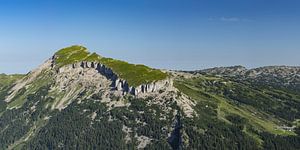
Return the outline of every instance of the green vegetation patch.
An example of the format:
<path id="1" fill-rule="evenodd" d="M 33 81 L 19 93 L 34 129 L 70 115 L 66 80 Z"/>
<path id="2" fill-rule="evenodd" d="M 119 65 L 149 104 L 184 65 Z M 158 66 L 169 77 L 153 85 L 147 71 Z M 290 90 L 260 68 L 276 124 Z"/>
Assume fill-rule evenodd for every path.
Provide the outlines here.
<path id="1" fill-rule="evenodd" d="M 23 88 L 19 91 L 18 92 L 14 97 L 11 102 L 7 104 L 7 107 L 8 109 L 19 108 L 23 106 L 25 102 L 29 100 L 30 102 L 30 99 L 28 99 L 28 95 L 35 93 L 36 93 L 36 91 L 41 89 L 44 86 L 52 83 L 52 79 L 50 74 L 47 72 L 43 71 L 39 76 L 37 76 L 36 80 L 30 84 L 27 85 L 27 88 Z"/>
<path id="2" fill-rule="evenodd" d="M 264 111 L 257 109 L 260 107 L 254 107 L 248 104 L 241 104 L 234 101 L 223 95 L 228 90 L 232 89 L 238 85 L 232 84 L 218 84 L 217 80 L 213 85 L 204 76 L 199 78 L 183 80 L 179 80 L 175 82 L 175 87 L 193 99 L 197 101 L 199 106 L 203 106 L 199 109 L 204 111 L 198 112 L 202 117 L 209 112 L 210 116 L 214 116 L 215 112 L 211 110 L 217 110 L 217 114 L 218 118 L 226 122 L 232 123 L 232 119 L 228 118 L 228 115 L 233 115 L 238 116 L 249 121 L 247 122 L 245 127 L 249 126 L 259 131 L 266 131 L 273 134 L 282 135 L 295 135 L 295 132 L 286 131 L 279 129 L 280 124 L 278 118 L 267 112 L 262 112 Z M 254 99 L 258 97 L 252 97 L 251 92 L 251 88 L 247 91 L 242 91 L 247 99 L 250 97 Z M 236 98 L 240 100 L 245 97 Z M 238 86 L 240 90 L 243 87 Z M 219 92 L 223 90 L 225 92 Z M 214 106 L 217 105 L 217 107 Z"/>
<path id="3" fill-rule="evenodd" d="M 136 65 L 125 62 L 124 61 L 116 60 L 109 58 L 101 58 L 100 62 L 112 69 L 119 77 L 124 79 L 132 86 L 136 86 L 140 85 L 144 83 L 151 83 L 151 82 L 165 79 L 167 76 L 167 74 L 160 71 L 161 70 L 152 69 L 144 65 Z"/>
<path id="4" fill-rule="evenodd" d="M 0 115 L 1 117 L 1 113 L 6 110 L 7 104 L 4 100 L 5 98 L 8 94 L 10 90 L 14 85 L 15 82 L 20 79 L 24 77 L 24 75 L 18 74 L 8 75 L 4 74 L 0 74 Z"/>
<path id="5" fill-rule="evenodd" d="M 121 78 L 126 80 L 130 86 L 137 86 L 142 84 L 149 83 L 167 78 L 167 74 L 160 71 L 161 70 L 153 69 L 144 65 L 137 65 L 128 63 L 124 61 L 116 60 L 115 59 L 102 57 L 95 53 L 92 53 L 92 54 L 88 52 L 87 48 L 86 48 L 82 46 L 72 46 L 70 47 L 64 48 L 60 50 L 55 54 L 57 57 L 55 61 L 57 66 L 61 67 L 68 64 L 72 64 L 83 61 L 96 62 L 102 63 L 103 64 L 112 69 L 114 73 L 115 73 Z"/>
<path id="6" fill-rule="evenodd" d="M 3 87 L 11 85 L 11 84 L 20 79 L 24 77 L 26 75 L 18 74 L 8 75 L 4 74 L 0 74 L 0 89 Z"/>
<path id="7" fill-rule="evenodd" d="M 70 47 L 64 48 L 55 53 L 56 57 L 56 61 L 55 59 L 56 64 L 59 67 L 61 67 L 65 65 L 70 64 L 76 63 L 80 61 L 82 61 L 89 56 L 89 53 L 85 47 L 79 46 L 72 46 Z"/>

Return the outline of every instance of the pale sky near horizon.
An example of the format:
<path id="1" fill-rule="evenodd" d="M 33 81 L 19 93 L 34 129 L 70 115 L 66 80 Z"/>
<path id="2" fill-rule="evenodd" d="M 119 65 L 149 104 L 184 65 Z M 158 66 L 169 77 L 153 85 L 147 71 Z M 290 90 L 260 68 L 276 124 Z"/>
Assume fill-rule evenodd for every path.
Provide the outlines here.
<path id="1" fill-rule="evenodd" d="M 26 73 L 35 68 L 44 61 L 52 56 L 57 49 L 76 44 L 83 45 L 92 51 L 104 56 L 123 60 L 133 63 L 145 64 L 152 67 L 164 69 L 171 69 L 190 70 L 221 66 L 243 65 L 249 68 L 273 65 L 285 65 L 300 66 L 300 0 L 294 0 L 63 0 L 0 0 L 0 73 Z"/>

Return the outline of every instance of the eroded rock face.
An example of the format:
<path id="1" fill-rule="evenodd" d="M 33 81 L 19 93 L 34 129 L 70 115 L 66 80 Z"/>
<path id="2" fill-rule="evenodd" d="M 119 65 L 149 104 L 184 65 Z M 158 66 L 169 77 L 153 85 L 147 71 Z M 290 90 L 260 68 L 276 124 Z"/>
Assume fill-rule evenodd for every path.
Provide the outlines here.
<path id="1" fill-rule="evenodd" d="M 129 86 L 126 80 L 118 79 L 118 78 L 114 81 L 113 86 L 117 89 L 115 90 L 120 90 L 126 93 L 131 93 L 129 94 L 137 95 L 141 93 L 147 93 L 156 92 L 166 87 L 171 86 L 171 82 L 167 80 L 165 80 L 154 82 L 147 84 L 143 84 L 136 87 Z"/>
<path id="2" fill-rule="evenodd" d="M 108 67 L 100 63 L 96 62 L 89 62 L 84 61 L 80 62 L 62 67 L 57 70 L 57 73 L 61 73 L 65 71 L 67 68 L 67 70 L 81 68 L 87 68 L 94 69 L 99 73 L 104 76 L 108 79 L 112 81 L 112 86 L 111 84 L 112 89 L 123 92 L 123 94 L 127 94 L 128 93 L 133 95 L 137 95 L 141 93 L 147 93 L 156 92 L 166 87 L 171 86 L 172 86 L 170 81 L 168 80 L 163 80 L 137 86 L 137 87 L 130 86 L 126 80 L 122 79 L 119 78 L 117 74 L 116 74 Z"/>
<path id="3" fill-rule="evenodd" d="M 192 107 L 196 104 L 185 95 L 178 97 L 177 93 L 178 89 L 173 86 L 173 80 L 172 76 L 168 79 L 140 85 L 135 87 L 129 85 L 127 81 L 118 77 L 109 67 L 97 62 L 79 62 L 74 64 L 66 65 L 62 67 L 58 67 L 54 61 L 55 57 L 50 58 L 44 64 L 31 72 L 25 77 L 16 83 L 16 85 L 10 90 L 10 94 L 5 99 L 6 102 L 11 102 L 16 95 L 18 94 L 20 90 L 32 86 L 33 81 L 40 81 L 45 79 L 47 82 L 51 82 L 51 86 L 49 92 L 52 94 L 53 102 L 45 107 L 48 108 L 61 110 L 65 108 L 75 100 L 82 96 L 88 97 L 101 92 L 101 101 L 107 103 L 109 107 L 124 106 L 123 102 L 119 104 L 117 101 L 111 101 L 111 96 L 115 96 L 120 97 L 126 94 L 131 94 L 145 99 L 149 97 L 153 100 L 150 103 L 160 105 L 165 111 L 169 111 L 172 109 L 165 105 L 174 100 L 183 111 L 187 117 L 193 117 L 195 113 Z M 81 102 L 81 98 L 79 98 L 79 102 Z M 18 108 L 18 106 L 12 108 Z"/>

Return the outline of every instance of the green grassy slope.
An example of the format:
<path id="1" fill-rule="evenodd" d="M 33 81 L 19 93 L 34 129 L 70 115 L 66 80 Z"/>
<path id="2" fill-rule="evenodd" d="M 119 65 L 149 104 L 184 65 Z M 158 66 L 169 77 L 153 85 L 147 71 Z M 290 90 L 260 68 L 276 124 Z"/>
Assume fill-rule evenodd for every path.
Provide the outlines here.
<path id="1" fill-rule="evenodd" d="M 5 74 L 0 74 L 0 88 L 2 88 L 10 85 L 16 81 L 24 77 L 26 75 L 18 74 L 7 75 Z"/>
<path id="2" fill-rule="evenodd" d="M 0 117 L 2 113 L 2 112 L 6 110 L 7 104 L 8 103 L 4 102 L 5 97 L 7 96 L 9 91 L 12 87 L 15 82 L 20 79 L 24 77 L 24 75 L 16 74 L 12 75 L 0 74 Z"/>
<path id="3" fill-rule="evenodd" d="M 47 72 L 43 71 L 39 76 L 38 75 L 35 81 L 30 84 L 28 84 L 26 88 L 22 88 L 14 97 L 11 102 L 7 104 L 7 108 L 11 109 L 14 108 L 18 108 L 24 105 L 24 104 L 28 99 L 28 95 L 33 94 L 38 90 L 44 86 L 51 83 L 51 75 Z"/>
<path id="4" fill-rule="evenodd" d="M 57 66 L 60 67 L 69 64 L 71 64 L 82 61 L 99 62 L 107 66 L 113 70 L 120 78 L 124 79 L 128 82 L 130 86 L 137 86 L 142 84 L 165 79 L 167 76 L 167 74 L 162 72 L 159 70 L 150 68 L 144 65 L 138 65 L 132 64 L 122 61 L 109 58 L 102 57 L 95 53 L 89 53 L 87 49 L 85 47 L 81 46 L 73 46 L 65 48 L 64 48 L 60 50 L 56 53 L 57 58 L 55 62 L 56 62 Z"/>
<path id="5" fill-rule="evenodd" d="M 199 77 L 190 79 L 178 78 L 174 85 L 183 93 L 187 95 L 198 102 L 195 108 L 199 116 L 199 122 L 195 124 L 200 124 L 203 129 L 207 128 L 213 122 L 222 122 L 229 125 L 234 125 L 241 130 L 245 134 L 255 140 L 260 147 L 264 147 L 270 143 L 266 144 L 266 140 L 273 136 L 275 137 L 282 138 L 279 140 L 284 140 L 299 139 L 297 134 L 295 132 L 281 129 L 282 126 L 289 126 L 298 125 L 298 119 L 300 118 L 299 107 L 300 109 L 299 95 L 292 92 L 288 92 L 288 89 L 283 90 L 272 88 L 268 88 L 245 82 L 236 82 L 226 78 L 216 77 L 214 76 L 204 75 Z M 266 138 L 266 135 L 271 136 Z"/>

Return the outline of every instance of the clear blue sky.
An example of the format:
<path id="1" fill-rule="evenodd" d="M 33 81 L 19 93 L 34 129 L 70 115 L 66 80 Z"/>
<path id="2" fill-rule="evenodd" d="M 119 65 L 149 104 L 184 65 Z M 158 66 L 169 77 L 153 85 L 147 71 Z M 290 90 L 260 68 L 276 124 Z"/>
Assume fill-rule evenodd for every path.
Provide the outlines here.
<path id="1" fill-rule="evenodd" d="M 25 73 L 36 67 L 49 57 L 58 49 L 75 44 L 80 44 L 86 46 L 92 51 L 104 56 L 125 60 L 134 63 L 140 63 L 158 68 L 191 70 L 219 66 L 242 65 L 249 67 L 253 67 L 269 65 L 300 65 L 300 0 L 294 0 L 105 0 L 0 0 L 0 72 L 7 73 Z"/>

